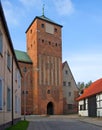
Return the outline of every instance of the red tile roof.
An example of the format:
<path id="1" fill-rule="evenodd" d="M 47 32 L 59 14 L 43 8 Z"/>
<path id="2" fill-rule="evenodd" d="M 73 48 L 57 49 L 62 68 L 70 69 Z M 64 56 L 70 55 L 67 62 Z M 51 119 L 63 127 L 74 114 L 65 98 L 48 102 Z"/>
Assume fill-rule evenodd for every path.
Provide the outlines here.
<path id="1" fill-rule="evenodd" d="M 81 96 L 76 99 L 78 101 L 90 96 L 97 94 L 102 92 L 102 78 L 92 83 L 88 88 L 84 89 L 84 92 Z"/>

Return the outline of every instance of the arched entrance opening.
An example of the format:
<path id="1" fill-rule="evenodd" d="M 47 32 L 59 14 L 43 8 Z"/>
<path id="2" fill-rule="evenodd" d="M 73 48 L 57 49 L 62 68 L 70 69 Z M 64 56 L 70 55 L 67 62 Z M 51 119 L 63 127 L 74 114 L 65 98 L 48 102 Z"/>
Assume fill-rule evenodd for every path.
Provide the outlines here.
<path id="1" fill-rule="evenodd" d="M 47 105 L 47 114 L 49 115 L 53 115 L 54 113 L 54 109 L 52 101 L 51 103 L 50 101 Z"/>

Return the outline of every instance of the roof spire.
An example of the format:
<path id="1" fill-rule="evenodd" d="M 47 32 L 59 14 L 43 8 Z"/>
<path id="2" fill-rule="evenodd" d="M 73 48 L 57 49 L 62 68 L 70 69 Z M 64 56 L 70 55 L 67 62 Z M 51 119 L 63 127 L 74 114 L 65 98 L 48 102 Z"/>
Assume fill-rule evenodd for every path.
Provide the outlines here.
<path id="1" fill-rule="evenodd" d="M 45 4 L 43 4 L 42 13 L 43 17 L 44 15 L 44 8 Z"/>

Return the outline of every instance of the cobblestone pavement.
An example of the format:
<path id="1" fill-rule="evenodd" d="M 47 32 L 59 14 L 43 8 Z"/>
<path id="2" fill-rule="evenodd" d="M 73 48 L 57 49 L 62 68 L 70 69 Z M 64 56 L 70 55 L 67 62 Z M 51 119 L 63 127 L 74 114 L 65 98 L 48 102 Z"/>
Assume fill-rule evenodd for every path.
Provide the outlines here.
<path id="1" fill-rule="evenodd" d="M 31 116 L 26 116 L 26 120 L 30 121 L 29 125 L 28 130 L 102 130 L 102 118 L 94 118 L 84 117 L 80 117 L 77 115 L 68 115 L 66 116 L 62 115 L 58 116 L 60 115 L 56 116 L 56 115 L 51 116 L 47 116 L 43 115 L 44 116 L 36 115 L 29 115 Z"/>

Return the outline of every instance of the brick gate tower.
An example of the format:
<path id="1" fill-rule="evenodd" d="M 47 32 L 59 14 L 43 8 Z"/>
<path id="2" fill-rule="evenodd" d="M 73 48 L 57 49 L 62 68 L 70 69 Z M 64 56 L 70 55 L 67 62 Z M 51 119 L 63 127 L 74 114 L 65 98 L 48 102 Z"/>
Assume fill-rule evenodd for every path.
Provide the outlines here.
<path id="1" fill-rule="evenodd" d="M 28 28 L 26 32 L 27 52 L 27 53 L 30 57 L 33 63 L 33 107 L 33 114 L 63 114 L 63 103 L 62 84 L 62 38 L 61 33 L 62 25 L 60 25 L 56 23 L 49 19 L 50 18 L 45 17 L 44 12 L 43 15 L 39 17 L 37 15 Z"/>

